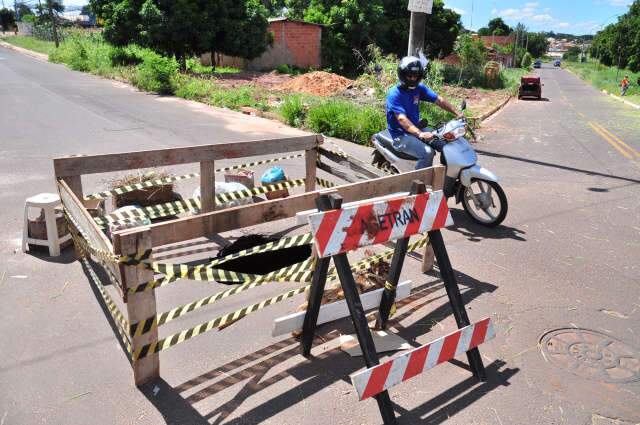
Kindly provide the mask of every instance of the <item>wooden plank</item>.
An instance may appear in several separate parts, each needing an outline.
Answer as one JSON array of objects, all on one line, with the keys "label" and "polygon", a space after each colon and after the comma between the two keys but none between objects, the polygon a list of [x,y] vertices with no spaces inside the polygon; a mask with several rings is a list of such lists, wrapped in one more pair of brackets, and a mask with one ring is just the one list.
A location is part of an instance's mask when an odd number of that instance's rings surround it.
[{"label": "wooden plank", "polygon": [[81,176],[77,175],[75,176],[67,176],[62,179],[67,183],[69,188],[76,196],[82,203],[84,206],[84,198],[82,185]]},{"label": "wooden plank", "polygon": [[317,149],[311,149],[305,151],[305,162],[306,170],[305,191],[310,192],[315,190],[316,186],[317,166],[316,166],[318,151]]},{"label": "wooden plank", "polygon": [[[404,197],[408,196],[410,192],[406,191],[404,192],[399,192],[377,197],[368,199],[364,199],[356,201],[345,203],[342,208],[347,208],[362,205],[373,202],[382,201],[398,198]],[[296,224],[308,224],[308,218],[310,215],[318,213],[317,208],[312,210],[307,210],[296,213]]]},{"label": "wooden plank", "polygon": [[[140,322],[150,317],[155,317],[157,313],[155,291],[152,290],[128,294],[127,302],[128,324]],[[123,232],[114,234],[114,243],[117,254],[133,256],[138,252],[151,249],[151,236],[148,228],[144,228],[141,232],[131,233]],[[155,353],[136,360],[132,363],[135,385],[140,386],[159,377],[160,373],[159,353]],[[120,264],[120,273],[122,277],[122,284],[125,289],[154,279],[153,271],[135,266]],[[141,335],[134,335],[131,339],[132,350],[134,354],[144,346],[158,341],[158,327],[153,327],[150,331]]]},{"label": "wooden plank", "polygon": [[284,138],[195,146],[120,153],[63,157],[54,159],[54,168],[56,177],[61,177],[117,171],[152,167],[184,164],[212,160],[231,159],[251,156],[300,151],[316,147],[319,142],[317,135],[309,135]]},{"label": "wooden plank", "polygon": [[[61,198],[67,212],[75,221],[78,225],[81,232],[88,240],[91,245],[100,250],[113,253],[113,246],[111,242],[97,225],[93,219],[83,206],[78,197],[72,192],[65,180],[58,180],[58,187]],[[115,262],[109,262],[103,261],[116,276],[119,276],[118,268]],[[122,296],[125,296],[121,287],[118,287]]]},{"label": "wooden plank", "polygon": [[[217,211],[155,224],[150,226],[154,246],[158,246],[193,239],[204,236],[272,221],[293,217],[298,212],[315,208],[315,200],[322,190],[295,195],[288,198],[269,201]],[[401,174],[383,177],[339,186],[331,189],[337,192],[348,202],[375,197],[394,192],[407,191],[413,180],[418,179],[430,186],[434,175],[439,173],[444,174],[444,167],[437,166]],[[442,188],[434,186],[434,190]]]},{"label": "wooden plank", "polygon": [[363,180],[363,179],[352,174],[343,171],[337,168],[325,163],[320,163],[316,165],[320,169],[332,175],[343,179],[351,183],[355,183]]},{"label": "wooden plank", "polygon": [[200,164],[200,179],[201,201],[201,206],[202,212],[210,212],[215,210],[215,166],[214,161],[202,161]]},{"label": "wooden plank", "polygon": [[[272,336],[276,337],[290,332],[302,330],[306,310],[281,317],[274,321]],[[345,299],[328,304],[322,305],[318,316],[317,325],[331,322],[346,317],[350,315]],[[360,295],[361,302],[365,310],[376,308],[380,305],[383,289],[383,287]],[[409,297],[412,287],[412,282],[408,280],[398,285],[396,295],[396,301]]]},{"label": "wooden plank", "polygon": [[347,168],[360,173],[368,178],[377,178],[385,175],[385,174],[373,167],[357,159],[350,156],[346,157],[346,158],[339,155],[320,146],[319,150],[319,154]]}]

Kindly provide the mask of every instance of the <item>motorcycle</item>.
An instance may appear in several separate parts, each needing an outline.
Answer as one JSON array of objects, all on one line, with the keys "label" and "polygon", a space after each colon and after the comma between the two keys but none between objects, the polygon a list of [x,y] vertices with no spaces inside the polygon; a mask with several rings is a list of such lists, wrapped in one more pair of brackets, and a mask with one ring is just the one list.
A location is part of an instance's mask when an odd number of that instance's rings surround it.
[{"label": "motorcycle", "polygon": [[[446,142],[440,153],[440,163],[446,167],[446,174],[443,188],[444,194],[447,198],[455,197],[456,204],[462,203],[464,210],[474,222],[490,227],[496,226],[503,222],[507,214],[508,204],[506,196],[498,181],[498,177],[490,171],[477,164],[477,155],[465,136],[468,130],[466,118],[452,120],[437,127],[433,130],[428,128],[424,129],[433,133],[434,139]],[[393,140],[388,130],[373,135],[372,142],[375,148],[372,154],[372,164],[378,168],[385,169],[395,174],[414,170],[417,158],[397,150],[393,146]],[[466,109],[466,102],[463,101],[462,110]]]}]

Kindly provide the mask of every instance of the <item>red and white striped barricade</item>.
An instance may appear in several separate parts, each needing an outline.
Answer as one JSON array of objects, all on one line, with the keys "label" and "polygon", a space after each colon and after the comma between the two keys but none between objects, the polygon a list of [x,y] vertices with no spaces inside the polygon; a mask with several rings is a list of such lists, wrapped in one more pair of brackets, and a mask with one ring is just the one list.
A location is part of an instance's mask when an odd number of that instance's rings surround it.
[{"label": "red and white striped barricade", "polygon": [[[333,258],[363,355],[367,369],[352,376],[361,398],[374,397],[377,402],[385,425],[397,423],[387,388],[466,351],[473,375],[484,381],[485,370],[476,345],[494,335],[488,319],[471,325],[465,309],[441,234],[440,229],[453,223],[442,191],[426,191],[425,185],[419,181],[414,181],[409,195],[362,204],[342,209],[342,198],[336,193],[321,195],[316,201],[319,212],[308,217],[313,233],[317,259],[310,291],[307,311],[304,320],[301,345],[303,355],[309,357],[330,261]],[[363,247],[396,240],[396,245],[378,314],[378,326],[385,328],[395,299],[395,293],[406,252],[410,236],[428,232],[459,331],[381,365],[379,361],[346,253]]]}]

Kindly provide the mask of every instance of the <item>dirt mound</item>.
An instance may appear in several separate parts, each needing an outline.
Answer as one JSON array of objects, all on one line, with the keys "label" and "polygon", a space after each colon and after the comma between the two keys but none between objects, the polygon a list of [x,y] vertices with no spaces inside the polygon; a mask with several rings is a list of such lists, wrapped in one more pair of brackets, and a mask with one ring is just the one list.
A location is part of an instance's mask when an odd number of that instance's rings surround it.
[{"label": "dirt mound", "polygon": [[294,78],[290,81],[277,86],[277,89],[286,91],[299,92],[322,96],[329,96],[342,91],[353,85],[353,81],[338,75],[322,71],[316,71],[310,73],[304,74]]}]

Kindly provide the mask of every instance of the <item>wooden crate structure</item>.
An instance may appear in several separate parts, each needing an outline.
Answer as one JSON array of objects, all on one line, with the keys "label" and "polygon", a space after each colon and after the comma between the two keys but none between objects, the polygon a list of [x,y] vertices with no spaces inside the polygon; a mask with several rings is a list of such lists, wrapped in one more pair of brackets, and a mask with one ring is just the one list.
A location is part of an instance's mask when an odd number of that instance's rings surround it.
[{"label": "wooden crate structure", "polygon": [[[158,345],[158,330],[156,326],[143,333],[129,333],[129,324],[141,323],[157,315],[155,290],[129,291],[143,283],[153,281],[154,271],[118,260],[124,258],[134,258],[144,252],[146,261],[152,261],[154,248],[278,220],[295,217],[298,212],[314,209],[316,199],[323,190],[336,191],[347,203],[409,190],[413,180],[419,179],[436,190],[442,189],[445,168],[440,166],[397,175],[374,178],[316,191],[316,173],[323,140],[319,134],[295,137],[108,154],[54,158],[54,168],[58,189],[68,217],[87,245],[91,245],[90,256],[102,263],[126,305],[126,316],[117,310],[114,319],[122,324],[124,344],[130,347],[130,355],[136,385],[141,385],[160,376],[159,351],[140,358],[131,355],[144,347]],[[192,163],[200,163],[201,210],[199,214],[150,225],[113,232],[113,244],[86,209],[81,176],[85,175]],[[305,169],[305,193],[296,194],[284,199],[278,199],[215,211],[215,161],[298,151],[304,151]],[[338,162],[344,162],[345,157],[336,157]],[[113,304],[103,295],[107,304]],[[356,164],[355,169],[363,168]],[[426,261],[431,257],[424,255]]]}]

